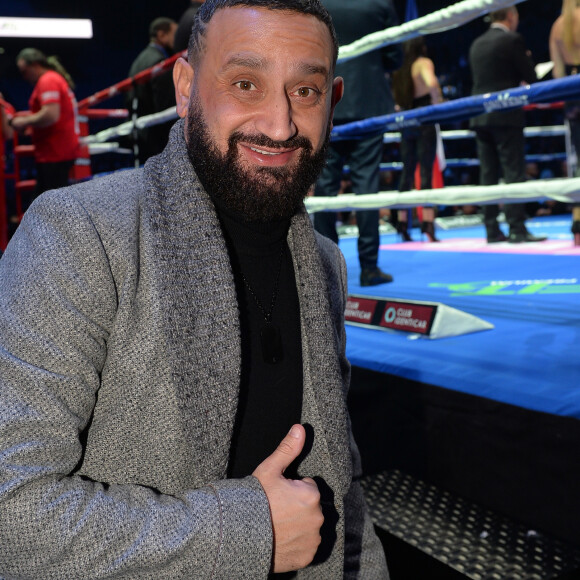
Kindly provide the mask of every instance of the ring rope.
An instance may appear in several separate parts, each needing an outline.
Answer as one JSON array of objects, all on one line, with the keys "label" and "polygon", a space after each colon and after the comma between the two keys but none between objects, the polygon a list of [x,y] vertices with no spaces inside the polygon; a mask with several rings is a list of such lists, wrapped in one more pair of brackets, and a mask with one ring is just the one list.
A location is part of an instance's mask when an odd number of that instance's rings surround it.
[{"label": "ring rope", "polygon": [[135,127],[141,129],[153,126],[164,122],[173,120],[179,117],[174,106],[163,111],[140,117],[134,121],[128,121],[117,126],[109,128],[92,135],[81,138],[82,143],[87,144],[98,143],[102,143],[114,138],[126,136],[131,134]]},{"label": "ring rope", "polygon": [[133,149],[124,148],[120,147],[120,144],[116,142],[110,142],[108,143],[94,143],[89,145],[89,151],[90,155],[95,155],[113,152],[121,154],[133,154]]},{"label": "ring rope", "polygon": [[[80,138],[84,144],[103,143],[115,138],[125,136],[130,134],[134,125],[133,121],[129,121],[118,126],[106,129],[96,134]],[[141,117],[136,120],[137,126],[139,129],[179,118],[174,107],[170,107],[164,111]],[[523,130],[526,137],[534,137],[561,136],[566,135],[567,130],[565,126],[550,126],[528,127]],[[442,131],[441,135],[444,140],[453,140],[471,138],[475,136],[475,132],[468,130],[453,130],[451,131]],[[384,135],[384,143],[400,142],[400,132],[386,132]]]},{"label": "ring rope", "polygon": [[[562,161],[568,159],[568,155],[565,151],[560,153],[540,154],[530,154],[525,157],[526,162],[531,163],[543,163],[553,161]],[[480,165],[479,159],[475,158],[453,158],[445,160],[447,167],[475,167]],[[379,165],[381,171],[399,171],[403,169],[403,162],[384,162]],[[350,171],[350,167],[346,164],[343,169],[347,175]]]},{"label": "ring rope", "polygon": [[[560,125],[556,126],[550,126],[528,127],[524,128],[524,134],[526,138],[535,137],[550,137],[563,136],[567,135],[568,130],[565,125]],[[458,140],[471,138],[475,138],[475,132],[470,130],[450,130],[448,131],[441,131],[441,137],[445,140]],[[395,143],[400,141],[401,136],[400,132],[388,132],[384,134],[384,143]]]},{"label": "ring rope", "polygon": [[439,189],[409,191],[405,192],[381,192],[374,194],[345,194],[334,197],[308,197],[305,202],[308,212],[365,210],[385,208],[406,208],[419,206],[456,205],[484,205],[502,203],[521,203],[541,199],[551,199],[565,203],[576,203],[580,201],[580,178],[558,178],[525,181],[521,183],[501,184],[490,186],[452,186]]},{"label": "ring rope", "polygon": [[426,35],[453,29],[488,13],[520,3],[525,0],[464,0],[448,7],[431,13],[427,15],[388,29],[367,35],[348,45],[341,46],[339,50],[338,61],[342,62],[383,47],[410,39],[420,35]]},{"label": "ring rope", "polygon": [[126,92],[133,88],[135,84],[143,84],[150,81],[151,79],[172,68],[176,60],[181,56],[186,57],[188,51],[182,51],[157,64],[150,68],[140,72],[133,77],[129,77],[112,86],[102,90],[78,102],[79,111],[95,105],[115,96],[120,93]]},{"label": "ring rope", "polygon": [[458,121],[494,111],[506,111],[520,108],[531,103],[576,99],[580,94],[580,75],[546,81],[487,94],[467,97],[419,108],[371,118],[334,127],[330,138],[335,140],[356,138],[387,131],[433,123]]}]

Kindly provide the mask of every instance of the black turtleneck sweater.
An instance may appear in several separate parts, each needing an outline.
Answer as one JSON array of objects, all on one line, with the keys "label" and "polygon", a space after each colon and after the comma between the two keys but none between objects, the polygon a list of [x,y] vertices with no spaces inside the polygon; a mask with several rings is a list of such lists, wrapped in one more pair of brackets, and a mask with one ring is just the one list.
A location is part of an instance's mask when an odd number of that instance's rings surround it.
[{"label": "black turtleneck sweater", "polygon": [[[230,454],[228,477],[237,478],[250,475],[260,463],[273,452],[293,424],[300,422],[303,390],[303,375],[299,304],[292,260],[286,240],[290,220],[267,223],[245,222],[221,206],[218,200],[214,200],[228,247],[235,280],[240,312],[242,355],[240,396]],[[272,322],[280,331],[282,358],[275,363],[265,362],[260,334],[266,318],[249,289],[248,283],[266,313],[272,312]],[[273,307],[270,307],[279,271],[278,288]],[[286,473],[287,477],[296,476],[291,467]]]}]

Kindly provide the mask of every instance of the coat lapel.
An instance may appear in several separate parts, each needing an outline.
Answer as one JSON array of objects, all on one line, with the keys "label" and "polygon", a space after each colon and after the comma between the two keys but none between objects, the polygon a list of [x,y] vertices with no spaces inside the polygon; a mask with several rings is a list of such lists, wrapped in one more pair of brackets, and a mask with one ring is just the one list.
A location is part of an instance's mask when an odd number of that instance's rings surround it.
[{"label": "coat lapel", "polygon": [[178,403],[183,416],[196,479],[202,484],[213,479],[225,477],[238,400],[241,362],[239,316],[233,276],[227,250],[213,205],[194,173],[186,151],[183,120],[173,126],[168,146],[162,154],[149,160],[145,167],[149,186],[148,197],[152,226],[155,232],[155,262],[158,272],[160,306],[169,360]]},{"label": "coat lapel", "polygon": [[[327,464],[329,483],[337,493],[346,491],[350,482],[352,469],[348,435],[346,407],[342,376],[338,354],[341,348],[337,325],[337,317],[342,318],[340,281],[331,279],[318,250],[319,246],[309,217],[304,209],[293,218],[289,236],[289,243],[293,256],[301,313],[304,371],[304,404],[303,419],[314,427],[315,436],[311,455],[304,460],[303,467],[313,474],[321,474],[321,461]],[[331,305],[328,299],[335,300],[335,304]]]},{"label": "coat lapel", "polygon": [[[228,253],[214,207],[194,173],[186,151],[183,121],[178,121],[172,129],[169,144],[162,154],[149,160],[145,167],[148,185],[148,210],[155,237],[154,248],[159,287],[158,293],[167,351],[178,403],[182,413],[196,477],[202,483],[217,477],[225,477],[238,401],[241,361],[239,314],[235,286]],[[338,319],[342,316],[340,281],[329,277],[332,269],[324,266],[311,222],[303,208],[292,220],[288,241],[292,253],[300,303],[304,362],[304,420],[312,424],[315,434],[314,447],[302,466],[311,474],[320,473],[322,461],[328,482],[337,492],[346,492],[352,472],[348,435],[345,398],[339,359],[340,343]]]}]

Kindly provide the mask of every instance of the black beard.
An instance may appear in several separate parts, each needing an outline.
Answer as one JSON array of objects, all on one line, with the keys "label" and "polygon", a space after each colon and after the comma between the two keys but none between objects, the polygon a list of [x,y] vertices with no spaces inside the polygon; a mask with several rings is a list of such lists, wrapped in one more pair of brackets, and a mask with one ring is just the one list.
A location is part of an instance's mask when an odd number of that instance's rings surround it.
[{"label": "black beard", "polygon": [[[264,135],[245,135],[240,132],[234,132],[228,140],[228,151],[222,154],[209,134],[199,102],[194,96],[190,102],[188,114],[187,139],[187,151],[197,175],[205,189],[212,198],[217,198],[229,210],[240,215],[245,221],[268,222],[290,218],[297,212],[307,194],[310,187],[316,180],[325,164],[330,134],[330,122],[327,128],[326,138],[319,150],[313,153],[312,143],[304,136],[296,136],[286,141],[274,141]],[[299,147],[301,150],[296,167],[256,167],[249,171],[240,162],[237,144],[239,140],[259,147],[278,148]]]}]

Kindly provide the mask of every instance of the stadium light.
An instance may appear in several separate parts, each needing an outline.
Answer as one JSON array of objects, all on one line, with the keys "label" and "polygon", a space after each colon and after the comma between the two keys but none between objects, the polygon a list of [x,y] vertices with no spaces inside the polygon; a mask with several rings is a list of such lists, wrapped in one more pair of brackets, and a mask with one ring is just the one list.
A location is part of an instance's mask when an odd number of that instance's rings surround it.
[{"label": "stadium light", "polygon": [[92,21],[88,19],[40,18],[32,18],[4,17],[0,16],[0,38],[64,38],[89,39],[93,37]]}]

